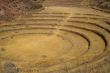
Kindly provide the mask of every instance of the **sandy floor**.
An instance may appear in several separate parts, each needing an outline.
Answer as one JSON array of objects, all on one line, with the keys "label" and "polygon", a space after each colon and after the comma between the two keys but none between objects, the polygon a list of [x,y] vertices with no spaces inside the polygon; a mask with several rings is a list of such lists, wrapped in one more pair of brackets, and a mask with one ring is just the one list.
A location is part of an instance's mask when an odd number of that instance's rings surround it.
[{"label": "sandy floor", "polygon": [[[38,72],[38,70],[42,73],[46,73],[57,70],[61,70],[65,65],[69,68],[74,67],[79,67],[81,64],[89,62],[97,62],[97,60],[100,60],[104,53],[104,51],[109,51],[110,49],[110,24],[109,20],[110,16],[108,13],[105,13],[91,9],[73,7],[67,8],[69,7],[47,7],[45,10],[37,12],[36,11],[29,15],[25,17],[19,17],[17,20],[10,23],[4,24],[1,25],[0,34],[0,45],[1,51],[3,51],[1,55],[2,64],[6,63],[7,61],[12,63],[16,65],[17,68],[18,66],[19,72],[20,73],[34,73]],[[23,70],[27,68],[26,72]],[[31,70],[35,69],[35,71],[34,72]]]}]

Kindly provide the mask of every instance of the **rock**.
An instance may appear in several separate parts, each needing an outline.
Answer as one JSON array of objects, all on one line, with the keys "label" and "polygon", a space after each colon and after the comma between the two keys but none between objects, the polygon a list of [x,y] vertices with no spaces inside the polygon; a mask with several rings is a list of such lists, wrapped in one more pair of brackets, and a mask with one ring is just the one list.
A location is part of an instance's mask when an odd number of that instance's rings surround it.
[{"label": "rock", "polygon": [[4,72],[7,73],[18,73],[18,70],[14,64],[10,62],[6,62],[4,65]]}]

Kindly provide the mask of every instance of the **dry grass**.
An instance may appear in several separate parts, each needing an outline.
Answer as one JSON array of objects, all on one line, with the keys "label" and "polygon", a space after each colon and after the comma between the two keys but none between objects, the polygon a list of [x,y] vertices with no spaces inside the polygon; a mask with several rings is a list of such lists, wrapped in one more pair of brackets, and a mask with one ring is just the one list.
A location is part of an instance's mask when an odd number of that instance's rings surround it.
[{"label": "dry grass", "polygon": [[46,7],[45,10],[40,11],[36,10],[31,12],[32,13],[27,16],[21,16],[12,22],[3,24],[0,25],[0,73],[109,73],[110,71],[110,19],[110,14],[105,12],[97,11],[93,9],[89,8],[67,7],[58,7],[54,6],[56,7]]}]

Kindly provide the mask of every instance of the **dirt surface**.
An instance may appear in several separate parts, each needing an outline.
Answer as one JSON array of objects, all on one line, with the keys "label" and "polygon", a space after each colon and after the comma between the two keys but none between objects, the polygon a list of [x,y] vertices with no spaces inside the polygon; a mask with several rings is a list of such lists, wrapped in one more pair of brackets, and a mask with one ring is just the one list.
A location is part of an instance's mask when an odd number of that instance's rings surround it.
[{"label": "dirt surface", "polygon": [[[20,16],[11,22],[6,23],[2,23],[0,26],[0,73],[110,73],[110,14],[99,10],[94,9],[87,5],[89,4],[87,0],[82,1],[80,0],[69,0],[71,1],[63,0],[59,0],[55,2],[54,0],[46,0],[44,3],[45,7],[44,10],[39,10],[41,11],[35,10],[33,11],[29,14],[25,16]],[[71,4],[74,3],[76,4]]]}]

